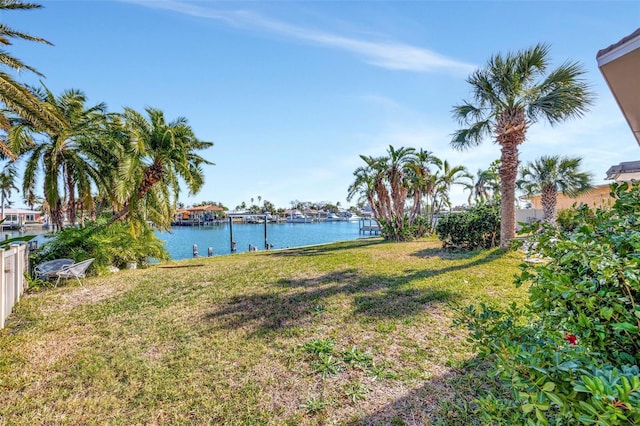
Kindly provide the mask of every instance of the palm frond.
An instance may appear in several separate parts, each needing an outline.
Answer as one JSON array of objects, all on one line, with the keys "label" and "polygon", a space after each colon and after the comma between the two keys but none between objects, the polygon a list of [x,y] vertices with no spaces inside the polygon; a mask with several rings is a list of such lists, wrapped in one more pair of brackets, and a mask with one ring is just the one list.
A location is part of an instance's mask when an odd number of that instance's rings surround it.
[{"label": "palm frond", "polygon": [[489,120],[485,120],[474,123],[471,127],[465,129],[461,129],[454,133],[451,144],[455,149],[462,150],[469,149],[479,145],[487,135],[489,135],[491,130],[490,125],[491,124]]},{"label": "palm frond", "polygon": [[463,104],[455,106],[452,111],[453,117],[460,125],[467,125],[475,122],[485,120],[486,110],[480,108],[465,101]]},{"label": "palm frond", "polygon": [[43,8],[41,4],[33,3],[26,2],[18,0],[0,0],[0,10],[23,10]]},{"label": "palm frond", "polygon": [[566,63],[550,73],[547,77],[539,86],[539,96],[531,101],[528,111],[528,116],[534,120],[545,119],[552,125],[557,124],[567,119],[581,117],[588,111],[594,100],[594,96],[590,86],[586,81],[580,78],[586,71],[577,63]]},{"label": "palm frond", "polygon": [[0,50],[0,64],[12,69],[19,73],[25,70],[29,71],[37,75],[42,77],[44,75],[38,71],[34,68],[26,64],[20,60],[14,57],[4,50]]}]

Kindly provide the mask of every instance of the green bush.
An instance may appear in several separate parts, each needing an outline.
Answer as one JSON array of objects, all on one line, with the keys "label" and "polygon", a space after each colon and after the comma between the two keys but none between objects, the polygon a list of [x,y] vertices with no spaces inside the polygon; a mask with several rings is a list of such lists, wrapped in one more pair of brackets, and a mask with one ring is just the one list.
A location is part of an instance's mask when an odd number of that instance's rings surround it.
[{"label": "green bush", "polygon": [[443,244],[443,248],[452,248],[466,250],[474,250],[480,248],[490,248],[495,247],[499,243],[500,227],[500,206],[496,203],[482,203],[463,212],[450,213],[440,218],[436,226],[436,233]]},{"label": "green bush", "polygon": [[608,361],[615,364],[640,363],[640,187],[636,183],[629,192],[629,184],[612,184],[612,195],[617,199],[612,208],[592,210],[585,206],[576,210],[575,221],[577,225],[573,232],[556,233],[553,229],[547,229],[537,236],[538,250],[552,261],[536,268],[525,268],[517,280],[517,284],[530,283],[531,309],[536,312],[543,312],[549,323],[576,335],[593,350],[605,354]]},{"label": "green bush", "polygon": [[386,240],[395,241],[408,241],[414,238],[408,225],[408,218],[405,214],[405,217],[401,219],[397,219],[396,221],[388,221],[383,218],[379,218],[378,220],[380,227],[381,232],[381,236]]},{"label": "green bush", "polygon": [[400,241],[408,241],[431,234],[430,233],[431,229],[429,219],[423,216],[418,216],[414,219],[413,223],[409,224],[409,218],[406,214],[402,219],[393,222],[389,222],[381,218],[378,219],[381,229],[381,235],[385,240]]},{"label": "green bush", "polygon": [[426,236],[432,234],[432,228],[430,220],[424,216],[417,216],[414,220],[411,229],[411,234],[418,238]]},{"label": "green bush", "polygon": [[486,395],[476,401],[479,416],[483,424],[504,425],[568,425],[577,424],[622,425],[640,424],[640,377],[637,365],[613,366],[604,362],[601,354],[593,352],[572,335],[567,335],[556,329],[543,328],[542,323],[534,320],[530,311],[513,306],[506,312],[495,311],[484,305],[478,309],[471,307],[466,312],[465,318],[481,359],[489,360],[492,366],[492,374],[501,377],[504,387]]},{"label": "green bush", "polygon": [[556,218],[556,222],[560,229],[570,232],[576,229],[578,225],[577,217],[578,215],[577,210],[574,206],[574,208],[569,208],[558,210]]},{"label": "green bush", "polygon": [[574,204],[573,208],[562,209],[558,211],[556,220],[559,230],[566,232],[572,232],[583,222],[585,217],[589,217],[592,218],[594,211],[584,204],[577,206]]},{"label": "green bush", "polygon": [[111,265],[122,269],[129,263],[135,262],[143,266],[151,258],[163,261],[169,259],[169,255],[164,246],[166,244],[156,236],[152,229],[146,226],[139,230],[133,229],[128,222],[92,222],[84,227],[78,228],[72,227],[64,229],[50,237],[41,247],[33,259],[33,265],[49,260],[60,258],[71,258],[76,261],[80,261],[90,258],[95,258],[93,266],[95,270],[101,272]]},{"label": "green bush", "polygon": [[640,186],[635,182],[631,187],[627,184],[613,184],[610,193],[617,199],[612,208],[593,210],[583,205],[572,213],[573,227],[552,228],[546,224],[534,224],[524,232],[531,232],[538,251],[548,262],[536,265],[523,264],[515,285],[529,285],[529,303],[523,308],[512,307],[506,312],[495,311],[485,306],[467,308],[464,318],[480,356],[492,362],[494,373],[502,378],[505,388],[478,400],[479,412],[484,422],[494,424],[568,424],[631,425],[640,423],[640,242]]}]

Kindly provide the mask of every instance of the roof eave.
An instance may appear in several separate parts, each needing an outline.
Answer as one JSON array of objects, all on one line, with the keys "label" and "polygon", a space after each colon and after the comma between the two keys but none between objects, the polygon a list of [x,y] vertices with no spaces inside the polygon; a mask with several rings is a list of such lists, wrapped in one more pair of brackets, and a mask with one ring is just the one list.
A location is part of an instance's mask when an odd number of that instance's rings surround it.
[{"label": "roof eave", "polygon": [[639,145],[640,143],[640,103],[636,101],[640,96],[640,71],[640,28],[635,32],[612,45],[599,51],[596,57],[598,66],[614,97],[625,117]]}]

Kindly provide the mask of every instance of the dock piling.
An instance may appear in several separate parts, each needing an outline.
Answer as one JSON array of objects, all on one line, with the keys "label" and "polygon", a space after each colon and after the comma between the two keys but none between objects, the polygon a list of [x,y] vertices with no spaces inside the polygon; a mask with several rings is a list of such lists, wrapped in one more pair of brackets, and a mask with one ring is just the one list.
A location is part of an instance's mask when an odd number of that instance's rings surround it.
[{"label": "dock piling", "polygon": [[230,251],[233,253],[237,252],[236,251],[236,243],[233,238],[233,222],[232,217],[229,217],[230,237]]},{"label": "dock piling", "polygon": [[269,250],[270,246],[270,245],[268,242],[267,223],[267,216],[265,213],[264,218],[264,234],[265,246],[265,250]]}]

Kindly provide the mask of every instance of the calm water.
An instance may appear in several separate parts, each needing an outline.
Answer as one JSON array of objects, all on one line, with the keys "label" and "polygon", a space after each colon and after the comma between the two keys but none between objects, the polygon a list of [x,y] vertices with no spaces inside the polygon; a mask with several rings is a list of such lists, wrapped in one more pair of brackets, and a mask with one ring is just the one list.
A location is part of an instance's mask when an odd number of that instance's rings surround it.
[{"label": "calm water", "polygon": [[[363,235],[359,233],[359,222],[322,222],[318,223],[291,223],[267,224],[267,240],[273,249],[297,247],[357,239],[371,237],[368,233]],[[195,227],[173,227],[171,233],[163,232],[156,233],[166,243],[166,249],[174,260],[193,258],[193,245],[197,244],[199,256],[207,256],[209,246],[213,249],[213,255],[225,255],[230,254],[230,232],[228,224],[217,226]],[[236,243],[236,253],[248,252],[249,244],[256,246],[261,252],[265,248],[264,224],[233,224],[233,236]],[[44,231],[29,230],[24,233],[8,230],[3,232],[7,238],[25,234],[29,235],[40,234],[36,239],[40,245],[45,241]]]},{"label": "calm water", "polygon": [[[276,249],[311,245],[369,237],[368,233],[364,236],[359,234],[359,222],[322,222],[320,223],[291,223],[267,224],[267,241]],[[197,244],[199,256],[207,256],[209,247],[213,248],[213,255],[225,255],[230,254],[230,233],[229,224],[219,226],[193,227],[174,227],[171,233],[158,233],[159,237],[167,242],[167,249],[173,259],[184,259],[193,257],[192,245]],[[264,224],[233,224],[233,237],[236,242],[237,253],[247,252],[250,244],[255,246],[260,250],[264,250],[265,245]]]}]

